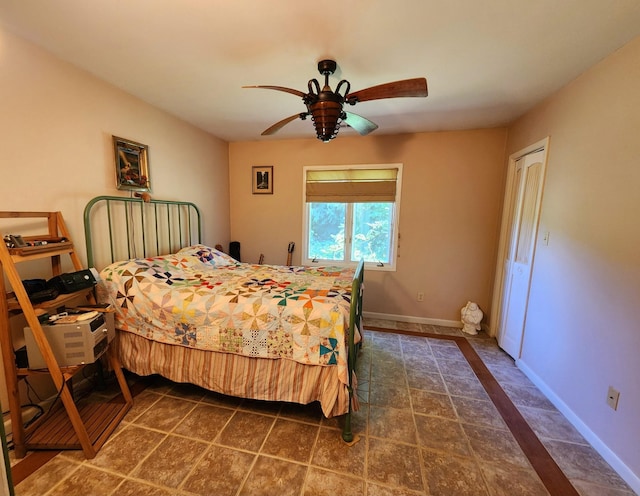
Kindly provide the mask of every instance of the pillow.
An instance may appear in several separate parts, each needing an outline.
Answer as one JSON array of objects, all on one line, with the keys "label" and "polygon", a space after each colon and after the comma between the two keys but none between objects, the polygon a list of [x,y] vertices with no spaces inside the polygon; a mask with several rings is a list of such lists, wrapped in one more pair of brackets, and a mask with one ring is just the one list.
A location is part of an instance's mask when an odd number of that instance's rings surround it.
[{"label": "pillow", "polygon": [[238,263],[237,261],[225,253],[205,245],[200,244],[181,249],[177,254],[184,255],[190,255],[199,259],[202,263],[214,266],[225,266],[234,265]]}]

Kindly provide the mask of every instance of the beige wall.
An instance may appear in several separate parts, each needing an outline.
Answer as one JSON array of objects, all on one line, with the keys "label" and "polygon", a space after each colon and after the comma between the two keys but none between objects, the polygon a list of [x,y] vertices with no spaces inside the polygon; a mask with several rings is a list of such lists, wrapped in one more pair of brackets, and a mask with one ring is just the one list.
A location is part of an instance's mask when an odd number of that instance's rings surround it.
[{"label": "beige wall", "polygon": [[[547,231],[551,234],[548,247],[538,241],[522,354],[521,365],[576,424],[582,427],[583,432],[640,491],[640,358],[640,225],[638,218],[640,201],[640,42],[637,38],[588,71],[557,94],[518,121],[509,130],[508,153],[512,153],[546,136],[550,136],[547,176],[541,215],[540,236]],[[618,411],[610,410],[605,401],[609,384],[621,391]]]},{"label": "beige wall", "polygon": [[204,213],[206,242],[228,238],[229,229],[228,206],[228,147],[226,143],[131,96],[63,62],[44,51],[0,29],[0,138],[2,152],[0,156],[0,210],[61,210],[83,255],[82,211],[88,200],[95,196],[106,194],[129,196],[129,192],[116,190],[113,152],[111,136],[116,135],[149,145],[149,154],[152,195],[158,198],[195,201]]},{"label": "beige wall", "polygon": [[[397,273],[367,271],[365,311],[425,319],[458,321],[460,307],[470,298],[489,313],[505,168],[505,156],[549,135],[551,142],[540,233],[551,232],[549,245],[537,248],[521,366],[640,491],[640,426],[639,354],[640,232],[635,213],[640,211],[640,92],[640,38],[618,51],[509,128],[509,140],[505,129],[416,134],[400,136],[341,137],[328,144],[307,140],[225,143],[78,70],[0,29],[0,210],[62,210],[76,241],[82,240],[82,209],[91,196],[123,193],[115,190],[111,134],[149,144],[153,194],[160,198],[193,200],[204,212],[205,242],[227,244],[231,238],[241,241],[244,260],[255,261],[264,252],[267,263],[284,263],[288,241],[302,242],[302,166],[307,165],[401,162],[405,165],[400,223],[400,256]],[[251,165],[274,165],[274,195],[251,195]],[[622,391],[617,413],[607,407],[604,398],[609,384]],[[415,292],[424,291],[425,301],[418,304]]]},{"label": "beige wall", "polygon": [[[84,260],[83,209],[88,200],[97,195],[129,195],[115,188],[115,175],[111,136],[116,135],[149,145],[150,171],[153,193],[157,198],[195,201],[203,211],[205,243],[229,240],[228,144],[211,136],[55,58],[46,52],[0,29],[0,210],[62,211],[80,254]],[[4,378],[0,378],[0,397],[3,407],[7,406]],[[21,267],[23,277],[37,276],[28,272],[29,267]]]},{"label": "beige wall", "polygon": [[[265,263],[285,264],[287,243],[294,240],[299,248],[302,243],[302,170],[305,165],[339,165],[369,163],[403,163],[402,198],[400,212],[400,242],[397,272],[366,271],[365,311],[419,319],[459,321],[461,307],[469,300],[475,300],[488,313],[490,303],[504,175],[505,128],[392,136],[341,136],[327,144],[314,139],[230,143],[231,238],[241,242],[242,259],[257,262],[260,252],[265,254]],[[251,169],[252,165],[274,165],[274,195],[251,195]],[[415,301],[417,291],[425,292],[424,302]],[[300,251],[298,247],[294,253],[294,263],[300,263]]]}]

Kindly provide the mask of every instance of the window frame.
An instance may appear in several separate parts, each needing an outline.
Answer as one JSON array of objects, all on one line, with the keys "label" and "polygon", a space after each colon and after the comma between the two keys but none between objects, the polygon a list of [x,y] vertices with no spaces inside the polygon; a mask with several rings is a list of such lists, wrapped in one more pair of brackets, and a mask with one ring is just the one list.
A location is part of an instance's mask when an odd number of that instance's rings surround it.
[{"label": "window frame", "polygon": [[[303,204],[302,227],[302,244],[301,256],[302,264],[310,266],[323,264],[324,265],[350,266],[358,263],[359,261],[318,259],[310,258],[308,251],[309,239],[309,204],[306,200],[307,170],[381,169],[397,168],[396,189],[395,200],[393,204],[392,226],[389,262],[381,265],[375,262],[365,262],[366,270],[385,271],[396,271],[399,248],[400,231],[399,227],[403,163],[391,163],[389,164],[366,164],[344,165],[316,165],[303,167],[303,177],[302,200]],[[353,224],[353,203],[346,202],[345,235],[346,239],[345,240],[345,255],[347,259],[351,256]]]}]

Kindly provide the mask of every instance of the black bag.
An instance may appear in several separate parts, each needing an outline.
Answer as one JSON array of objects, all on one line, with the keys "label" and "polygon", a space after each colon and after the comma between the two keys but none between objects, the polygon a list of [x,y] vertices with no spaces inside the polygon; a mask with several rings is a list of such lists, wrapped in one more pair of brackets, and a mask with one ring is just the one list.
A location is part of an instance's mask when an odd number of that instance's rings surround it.
[{"label": "black bag", "polygon": [[239,262],[241,262],[240,251],[240,242],[236,241],[231,241],[229,247],[229,255],[233,258]]},{"label": "black bag", "polygon": [[22,281],[24,287],[31,302],[34,303],[39,303],[54,299],[59,295],[59,291],[54,288],[49,287],[46,280],[42,279],[30,279]]}]

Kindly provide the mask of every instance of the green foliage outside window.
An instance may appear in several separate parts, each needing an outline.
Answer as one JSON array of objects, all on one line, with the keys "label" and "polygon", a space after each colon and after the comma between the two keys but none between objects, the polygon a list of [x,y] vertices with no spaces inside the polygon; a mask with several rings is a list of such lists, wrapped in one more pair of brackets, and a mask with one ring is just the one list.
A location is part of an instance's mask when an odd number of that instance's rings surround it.
[{"label": "green foliage outside window", "polygon": [[[309,203],[309,225],[308,254],[311,259],[342,261],[346,258],[344,253],[350,252],[349,261],[357,261],[363,259],[367,262],[378,262],[389,263],[391,254],[391,242],[393,213],[393,203]],[[345,239],[345,227],[350,219],[353,226],[351,240]]]}]

